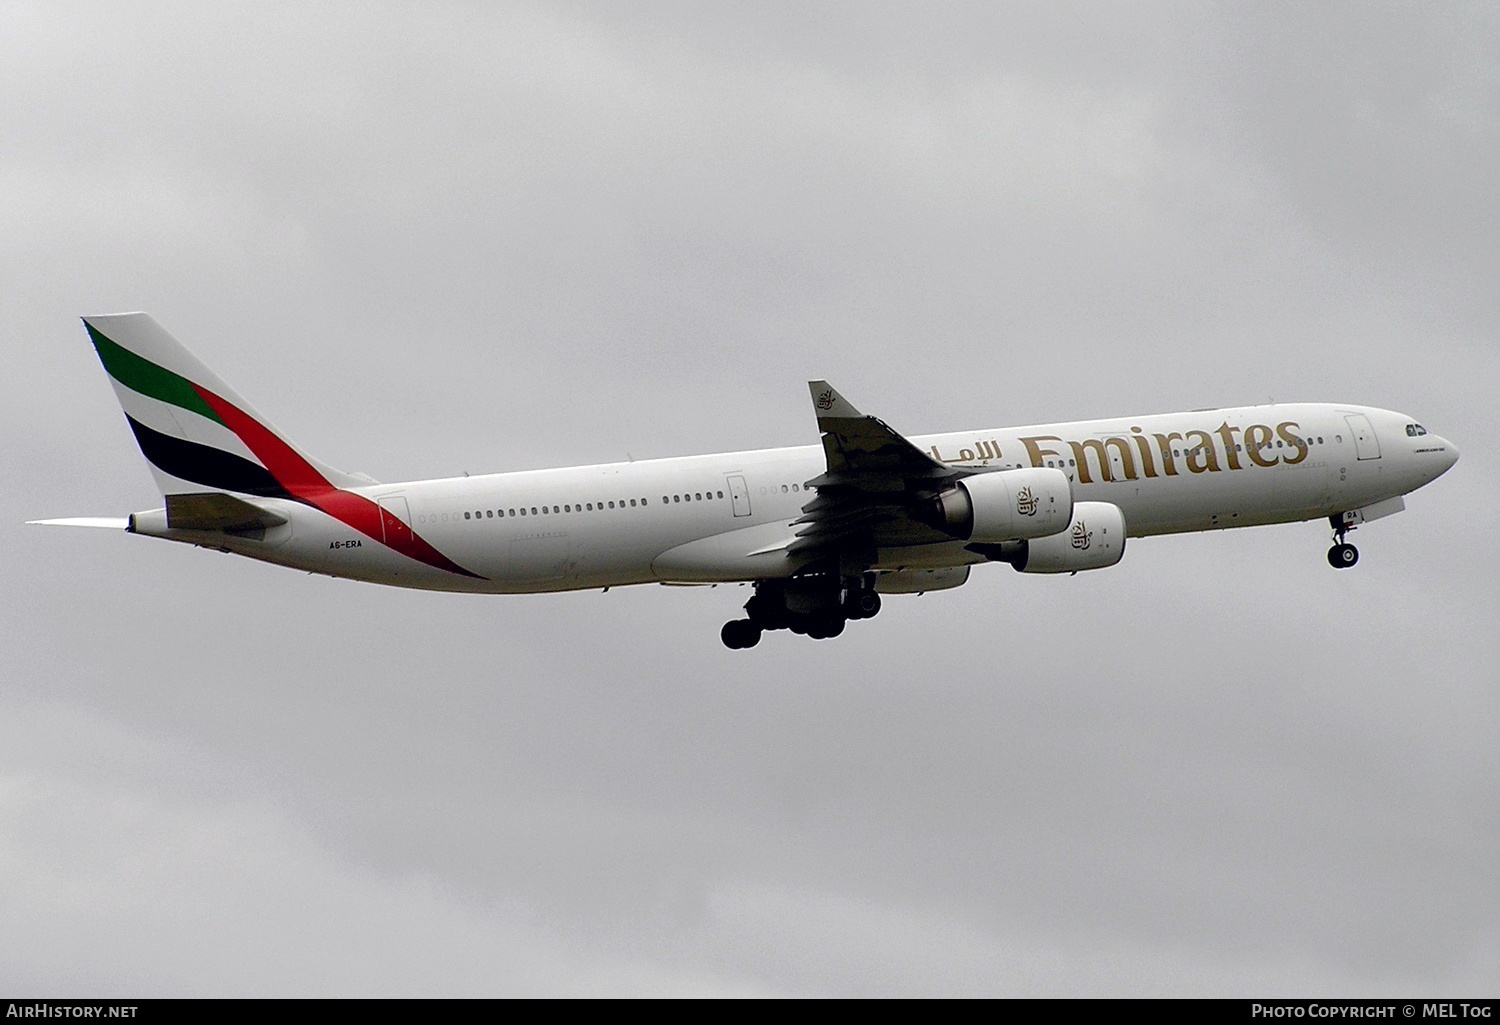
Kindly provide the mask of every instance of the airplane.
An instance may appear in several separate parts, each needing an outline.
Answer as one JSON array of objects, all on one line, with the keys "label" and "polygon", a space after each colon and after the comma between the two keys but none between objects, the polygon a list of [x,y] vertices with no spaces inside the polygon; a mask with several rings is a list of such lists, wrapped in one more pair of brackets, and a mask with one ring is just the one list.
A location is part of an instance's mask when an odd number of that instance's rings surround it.
[{"label": "airplane", "polygon": [[327,575],[409,588],[493,594],[542,593],[648,583],[752,585],[743,616],[723,624],[721,639],[729,649],[753,648],[767,631],[786,630],[820,639],[838,636],[848,622],[875,616],[885,596],[958,588],[977,564],[1004,563],[1023,573],[1074,573],[1116,565],[1130,538],[1327,518],[1334,534],[1327,561],[1342,570],[1359,559],[1345,535],[1359,526],[1404,509],[1404,496],[1434,480],[1457,463],[1458,449],[1405,414],[1359,405],[1311,403],[1262,405],[907,437],[857,409],[825,380],[808,382],[822,444],[394,483],[332,469],[295,446],[146,313],[83,317],[83,322],[163,497],[164,506],[122,518],[76,517],[29,522],[117,528]]}]

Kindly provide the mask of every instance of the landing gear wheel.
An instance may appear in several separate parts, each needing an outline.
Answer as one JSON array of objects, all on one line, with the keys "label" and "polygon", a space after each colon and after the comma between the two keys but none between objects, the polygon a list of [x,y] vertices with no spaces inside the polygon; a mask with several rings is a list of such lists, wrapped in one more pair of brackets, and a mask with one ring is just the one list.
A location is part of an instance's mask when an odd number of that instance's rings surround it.
[{"label": "landing gear wheel", "polygon": [[736,620],[725,623],[721,630],[721,639],[725,646],[732,649],[740,649],[753,647],[760,641],[762,632],[759,626],[748,620]]},{"label": "landing gear wheel", "polygon": [[834,615],[835,616],[819,617],[808,623],[806,630],[807,635],[814,639],[826,639],[838,636],[842,633],[847,622],[842,616]]},{"label": "landing gear wheel", "polygon": [[1330,565],[1338,570],[1354,566],[1358,560],[1358,550],[1353,544],[1345,543],[1339,543],[1330,548],[1327,556]]},{"label": "landing gear wheel", "polygon": [[872,590],[861,590],[849,596],[845,603],[845,614],[847,619],[866,619],[871,618],[879,612],[881,607],[881,600],[879,595]]}]

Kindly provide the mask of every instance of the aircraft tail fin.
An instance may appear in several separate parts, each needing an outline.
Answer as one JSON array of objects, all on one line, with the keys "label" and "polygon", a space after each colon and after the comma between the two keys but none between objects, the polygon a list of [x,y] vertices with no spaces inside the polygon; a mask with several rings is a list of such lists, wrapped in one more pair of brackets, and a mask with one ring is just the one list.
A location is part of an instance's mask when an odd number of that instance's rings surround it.
[{"label": "aircraft tail fin", "polygon": [[138,443],[164,496],[225,492],[264,497],[301,498],[324,491],[376,483],[372,479],[344,473],[320,463],[294,446],[219,378],[146,313],[131,313],[82,318]]}]

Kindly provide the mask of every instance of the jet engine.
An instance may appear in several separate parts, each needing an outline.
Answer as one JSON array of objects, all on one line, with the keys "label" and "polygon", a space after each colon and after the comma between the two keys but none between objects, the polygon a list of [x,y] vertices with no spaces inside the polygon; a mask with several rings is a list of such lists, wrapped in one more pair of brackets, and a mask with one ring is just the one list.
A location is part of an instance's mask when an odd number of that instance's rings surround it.
[{"label": "jet engine", "polygon": [[1114,504],[1098,502],[1079,502],[1074,504],[1072,516],[1067,529],[1049,536],[1017,542],[1002,558],[1010,563],[1019,571],[1029,573],[1067,573],[1113,566],[1121,560],[1126,545],[1126,526],[1122,510]]},{"label": "jet engine", "polygon": [[1059,533],[1066,528],[1074,508],[1070,483],[1064,471],[1053,468],[1020,468],[977,474],[963,479],[937,496],[928,512],[925,522],[962,540],[989,543],[1042,537]]}]

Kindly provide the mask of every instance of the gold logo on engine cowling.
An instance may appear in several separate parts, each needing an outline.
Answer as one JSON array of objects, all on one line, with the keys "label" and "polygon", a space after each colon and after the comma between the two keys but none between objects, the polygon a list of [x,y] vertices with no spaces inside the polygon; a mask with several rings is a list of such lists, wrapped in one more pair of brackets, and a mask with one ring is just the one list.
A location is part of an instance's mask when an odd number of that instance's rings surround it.
[{"label": "gold logo on engine cowling", "polygon": [[1022,488],[1018,493],[1016,498],[1017,512],[1022,515],[1033,516],[1037,513],[1039,503],[1031,488],[1027,486]]},{"label": "gold logo on engine cowling", "polygon": [[1073,528],[1071,541],[1073,549],[1086,550],[1091,547],[1092,532],[1087,530],[1085,521],[1079,520]]}]

